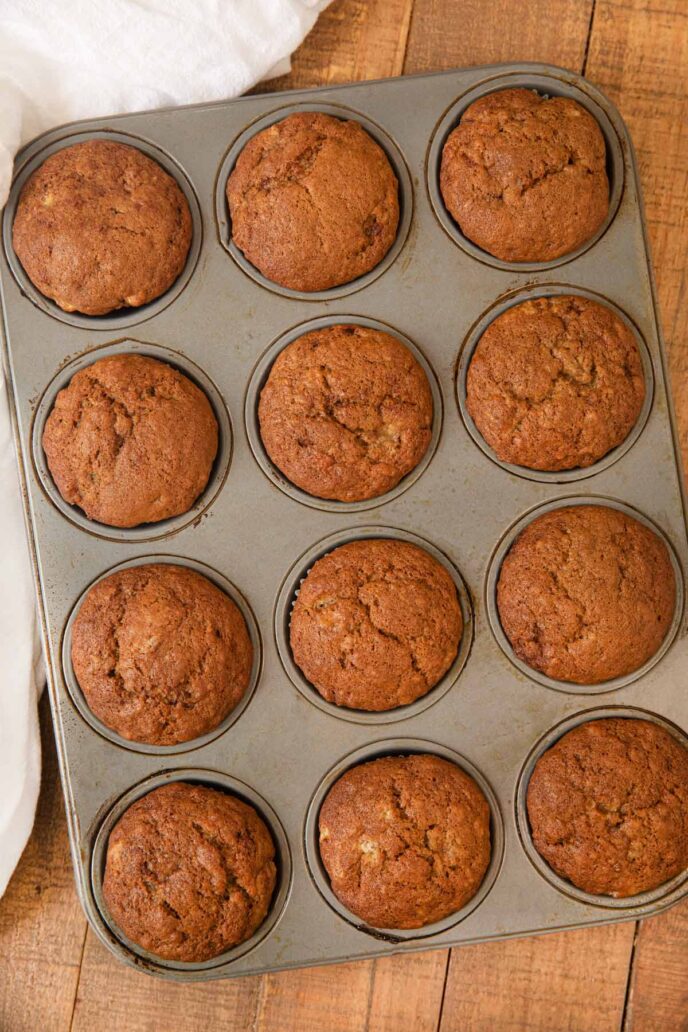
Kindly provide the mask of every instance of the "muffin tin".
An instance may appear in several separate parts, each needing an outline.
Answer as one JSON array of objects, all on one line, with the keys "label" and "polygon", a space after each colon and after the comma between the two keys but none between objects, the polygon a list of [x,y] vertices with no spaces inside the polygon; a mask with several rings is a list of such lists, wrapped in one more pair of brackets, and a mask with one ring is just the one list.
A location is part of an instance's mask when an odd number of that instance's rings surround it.
[{"label": "muffin tin", "polygon": [[[647,896],[618,900],[581,894],[549,872],[532,848],[522,799],[536,754],[576,722],[610,713],[656,719],[684,741],[688,715],[683,577],[688,558],[682,484],[632,146],[617,110],[580,76],[544,65],[508,65],[293,93],[255,96],[231,102],[118,117],[63,127],[36,140],[17,158],[17,175],[4,216],[2,276],[5,352],[49,676],[49,683],[79,896],[92,926],[118,957],[144,970],[179,980],[213,979],[623,920],[655,914],[688,893],[685,874]],[[71,617],[86,588],[112,569],[142,561],[187,562],[230,590],[255,621],[256,687],[240,711],[210,736],[169,749],[127,744],[89,717],[68,660]],[[661,654],[635,677],[589,689],[547,681],[517,663],[501,639],[492,592],[499,561],[521,522],[562,501],[611,502],[657,525],[671,546],[679,584],[675,621]],[[479,328],[523,297],[571,291],[612,304],[628,320],[639,340],[648,380],[647,405],[629,441],[591,469],[546,475],[498,464],[465,417],[463,373]],[[312,499],[285,482],[262,450],[254,406],[275,352],[301,332],[335,320],[381,326],[414,344],[429,372],[437,410],[429,458],[387,496],[357,506]],[[471,904],[445,922],[406,934],[363,926],[333,898],[319,862],[315,834],[319,802],[336,773],[371,756],[424,750],[452,757],[478,778],[491,803],[494,853],[486,881]],[[107,833],[126,804],[159,784],[179,777],[227,788],[255,805],[272,830],[278,850],[279,880],[269,918],[251,941],[203,965],[159,961],[127,942],[107,916],[100,890]],[[55,149],[96,135],[141,146],[176,176],[192,205],[195,238],[184,274],[165,296],[140,309],[99,317],[67,315],[34,292],[11,250],[11,226],[19,189],[32,169]],[[295,110],[317,110],[359,120],[387,151],[400,179],[401,219],[397,243],[373,273],[337,289],[307,296],[280,289],[250,268],[232,245],[223,187],[238,149],[252,133]],[[292,667],[286,630],[295,589],[314,559],[342,542],[371,534],[419,539],[450,569],[459,589],[466,626],[460,657],[445,681],[417,703],[383,714],[364,714],[327,705]],[[575,98],[595,114],[607,139],[612,200],[608,223],[588,246],[555,262],[523,265],[498,262],[464,239],[444,210],[436,183],[442,143],[467,103],[485,91],[520,85]],[[221,448],[209,485],[190,514],[165,523],[121,531],[94,523],[58,498],[41,449],[41,428],[56,392],[75,371],[109,351],[146,353],[170,362],[206,389],[220,422]]]}]

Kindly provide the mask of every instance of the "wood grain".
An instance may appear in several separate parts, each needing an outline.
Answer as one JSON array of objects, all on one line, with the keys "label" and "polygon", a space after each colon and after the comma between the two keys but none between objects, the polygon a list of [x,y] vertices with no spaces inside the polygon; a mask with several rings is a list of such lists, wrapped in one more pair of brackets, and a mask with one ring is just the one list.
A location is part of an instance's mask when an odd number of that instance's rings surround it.
[{"label": "wood grain", "polygon": [[86,923],[75,893],[64,808],[47,701],[45,696],[41,706],[43,736],[43,770],[41,790],[33,834],[0,905],[0,1031],[7,1032],[64,1032],[70,1025],[86,928]]},{"label": "wood grain", "polygon": [[481,1032],[485,1030],[543,1032],[617,1032],[621,1024],[633,936],[633,924],[623,924],[452,950],[440,1032]]},{"label": "wood grain", "polygon": [[688,1032],[688,899],[663,914],[641,923],[638,931],[624,1032]]},{"label": "wood grain", "polygon": [[592,0],[493,0],[464,0],[459,4],[451,0],[416,0],[412,16],[404,72],[408,74],[516,60],[545,62],[579,70],[582,66],[592,9]]}]

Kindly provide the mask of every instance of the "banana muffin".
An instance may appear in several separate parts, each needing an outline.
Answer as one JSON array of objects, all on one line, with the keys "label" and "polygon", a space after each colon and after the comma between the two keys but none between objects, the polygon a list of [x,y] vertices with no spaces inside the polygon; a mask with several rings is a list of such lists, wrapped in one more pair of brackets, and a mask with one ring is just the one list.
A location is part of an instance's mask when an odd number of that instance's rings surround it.
[{"label": "banana muffin", "polygon": [[389,539],[367,539],[346,543],[317,561],[302,582],[291,614],[290,641],[294,661],[323,698],[339,706],[370,711],[387,710],[413,702],[434,687],[451,666],[457,654],[463,628],[462,613],[453,580],[444,566],[422,548],[404,541]]},{"label": "banana muffin", "polygon": [[554,679],[583,685],[596,684],[632,673],[644,665],[660,647],[672,623],[676,598],[674,571],[666,545],[650,528],[623,512],[607,506],[583,505],[558,508],[534,519],[520,534],[503,561],[497,585],[497,604],[502,627],[516,655],[528,665]]},{"label": "banana muffin", "polygon": [[471,359],[467,375],[466,396],[468,410],[482,436],[502,461],[536,470],[558,471],[590,466],[624,441],[638,419],[645,395],[644,373],[636,341],[629,327],[608,307],[580,296],[555,296],[530,300],[511,307],[492,322],[484,332]]},{"label": "banana muffin", "polygon": [[243,149],[228,180],[226,191],[234,243],[265,277],[283,287],[306,292],[323,290],[352,281],[376,267],[395,241],[399,218],[398,181],[384,151],[356,120],[347,121],[317,112],[295,113],[257,133]]},{"label": "banana muffin", "polygon": [[72,627],[71,658],[75,676],[94,715],[107,726],[128,740],[156,745],[171,745],[197,738],[218,726],[243,698],[249,684],[254,651],[243,616],[234,602],[208,579],[190,568],[169,564],[152,564],[119,570],[96,583],[86,594]]},{"label": "banana muffin", "polygon": [[626,897],[653,890],[688,868],[688,751],[665,729],[642,719],[610,718],[589,721],[568,732],[537,761],[528,786],[527,807],[534,845],[545,861],[556,873],[587,893]]},{"label": "banana muffin", "polygon": [[444,203],[466,237],[493,256],[508,262],[548,262],[577,249],[593,237],[608,216],[609,200],[605,141],[597,121],[576,101],[561,97],[544,97],[531,90],[516,87],[484,95],[469,106],[444,145],[441,162],[440,188]]},{"label": "banana muffin", "polygon": [[192,381],[167,364],[145,356],[128,354],[105,357],[75,374],[67,386],[59,392],[44,428],[42,444],[53,480],[65,502],[80,507],[88,518],[110,526],[126,528],[156,522],[187,512],[206,487],[218,449],[218,425],[206,395]]},{"label": "banana muffin", "polygon": [[391,489],[420,462],[431,440],[433,412],[432,396],[426,374],[408,348],[392,335],[359,325],[334,325],[305,334],[288,345],[276,358],[259,399],[260,434],[270,458],[291,482],[316,497],[349,502],[378,497]]},{"label": "banana muffin", "polygon": [[184,268],[191,242],[192,222],[188,202],[176,181],[155,161],[134,147],[111,141],[95,139],[60,149],[49,157],[31,176],[21,191],[13,226],[13,247],[24,269],[36,288],[67,312],[76,312],[97,316],[125,307],[138,307],[162,295],[172,285]]},{"label": "banana muffin", "polygon": [[217,956],[250,938],[266,918],[276,883],[275,849],[269,830],[254,808],[232,795],[200,785],[173,782],[156,789],[134,802],[125,812],[109,835],[102,893],[111,918],[130,941],[157,957],[178,962],[202,962]]},{"label": "banana muffin", "polygon": [[477,783],[457,765],[434,755],[389,756],[352,767],[336,781],[324,800],[319,817],[319,850],[335,895],[346,908],[371,927],[395,929],[414,929],[437,922],[462,909],[475,895],[483,880],[491,858],[489,805]]}]

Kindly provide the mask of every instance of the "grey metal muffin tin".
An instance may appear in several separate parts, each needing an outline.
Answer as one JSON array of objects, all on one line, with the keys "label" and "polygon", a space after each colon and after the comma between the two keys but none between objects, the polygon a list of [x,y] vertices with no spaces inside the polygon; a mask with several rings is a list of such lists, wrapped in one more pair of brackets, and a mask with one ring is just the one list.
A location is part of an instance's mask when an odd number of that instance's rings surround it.
[{"label": "grey metal muffin tin", "polygon": [[[4,251],[0,258],[4,311],[4,342],[55,724],[79,896],[94,930],[119,958],[150,972],[181,980],[210,979],[597,924],[655,914],[688,893],[686,875],[646,896],[620,900],[584,895],[549,871],[532,848],[523,804],[528,775],[539,752],[568,727],[592,716],[636,713],[664,723],[682,740],[688,721],[683,575],[688,559],[681,475],[634,158],[628,135],[616,109],[590,83],[571,73],[543,65],[507,65],[292,93],[80,123],[46,134],[23,151],[4,221]],[[255,617],[256,688],[244,708],[214,735],[171,749],[130,747],[90,718],[69,665],[69,619],[85,589],[110,569],[142,559],[199,563]],[[587,499],[629,506],[667,535],[680,585],[676,617],[663,653],[637,676],[588,690],[544,679],[516,662],[500,630],[492,596],[496,565],[515,527],[544,505]],[[497,461],[465,416],[463,372],[478,329],[519,299],[570,289],[617,306],[639,338],[648,378],[648,404],[630,441],[592,468],[558,475],[506,468]],[[262,450],[254,405],[277,341],[285,343],[314,322],[376,322],[414,343],[430,370],[437,409],[431,456],[399,488],[373,503],[342,505],[310,498],[286,483]],[[205,965],[160,962],[125,941],[108,918],[100,889],[107,833],[128,801],[174,777],[217,784],[249,799],[269,822],[277,847],[281,877],[269,918],[252,940]],[[492,805],[493,861],[478,898],[444,923],[409,933],[368,929],[333,898],[316,852],[317,808],[327,785],[350,764],[378,755],[421,750],[453,756],[480,779]],[[143,308],[96,318],[64,314],[32,288],[11,250],[11,224],[20,185],[49,152],[95,135],[128,141],[154,156],[177,177],[191,202],[195,239],[185,272],[167,295]],[[310,296],[280,290],[254,271],[232,246],[223,189],[238,147],[258,128],[304,108],[359,119],[387,150],[401,183],[401,222],[398,241],[379,268],[352,284]],[[378,716],[330,707],[302,680],[288,653],[286,625],[293,592],[315,557],[346,539],[395,532],[424,540],[450,569],[460,590],[467,631],[460,659],[443,683],[417,704]],[[40,427],[60,385],[107,349],[155,354],[180,368],[207,389],[221,424],[221,450],[210,485],[189,515],[164,523],[122,532],[93,523],[59,499],[50,481],[40,443]],[[495,260],[464,239],[441,205],[436,169],[444,140],[466,105],[482,92],[518,84],[576,98],[595,114],[606,136],[612,192],[609,224],[578,253],[544,264],[511,265]]]}]

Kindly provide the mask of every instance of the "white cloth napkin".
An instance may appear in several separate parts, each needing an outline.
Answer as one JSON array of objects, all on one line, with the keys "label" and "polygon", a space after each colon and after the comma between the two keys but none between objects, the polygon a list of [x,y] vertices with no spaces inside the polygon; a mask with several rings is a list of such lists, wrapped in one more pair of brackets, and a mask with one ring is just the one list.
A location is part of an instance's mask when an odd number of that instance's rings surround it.
[{"label": "white cloth napkin", "polygon": [[[241,94],[257,82],[289,70],[289,56],[301,42],[330,0],[0,0],[0,208],[6,203],[16,149],[39,133],[68,121],[123,112],[223,99]],[[1,896],[31,831],[39,785],[40,751],[36,711],[37,690],[43,681],[34,600],[5,387],[0,376],[0,537],[3,543],[3,561],[0,565],[0,892]]]}]

